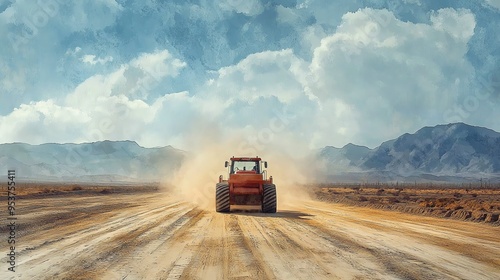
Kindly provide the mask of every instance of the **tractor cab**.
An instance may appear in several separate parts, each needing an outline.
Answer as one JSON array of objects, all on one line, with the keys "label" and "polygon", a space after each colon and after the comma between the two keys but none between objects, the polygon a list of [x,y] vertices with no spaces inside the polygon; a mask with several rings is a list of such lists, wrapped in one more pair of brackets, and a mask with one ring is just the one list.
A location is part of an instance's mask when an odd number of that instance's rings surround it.
[{"label": "tractor cab", "polygon": [[[231,160],[230,165],[229,174],[260,174],[262,169],[262,163],[266,168],[267,166],[267,162],[264,162],[260,160],[262,159],[257,157],[253,158],[244,158],[240,157],[238,158],[232,157]],[[226,161],[225,166],[228,167],[229,163],[229,162]]]},{"label": "tractor cab", "polygon": [[276,188],[273,182],[272,175],[267,179],[267,162],[258,157],[233,157],[230,160],[225,162],[225,166],[228,170],[229,175],[228,179],[224,179],[222,175],[219,176],[219,183],[216,184],[216,207],[218,212],[229,212],[231,206],[244,205],[256,205],[261,207],[262,212],[271,213],[276,213]]}]

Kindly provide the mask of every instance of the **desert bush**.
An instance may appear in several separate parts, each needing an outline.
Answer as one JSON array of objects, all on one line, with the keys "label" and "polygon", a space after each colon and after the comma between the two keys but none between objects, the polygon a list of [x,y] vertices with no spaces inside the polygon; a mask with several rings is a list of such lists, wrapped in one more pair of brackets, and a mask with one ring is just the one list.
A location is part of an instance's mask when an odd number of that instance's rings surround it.
[{"label": "desert bush", "polygon": [[392,197],[390,197],[389,199],[388,197],[388,201],[387,199],[388,203],[392,204],[401,202],[396,198]]},{"label": "desert bush", "polygon": [[436,203],[434,201],[430,200],[422,200],[417,204],[421,207],[435,207],[436,205]]},{"label": "desert bush", "polygon": [[394,192],[393,191],[392,195],[397,196],[401,195],[400,194],[400,191],[398,190]]}]

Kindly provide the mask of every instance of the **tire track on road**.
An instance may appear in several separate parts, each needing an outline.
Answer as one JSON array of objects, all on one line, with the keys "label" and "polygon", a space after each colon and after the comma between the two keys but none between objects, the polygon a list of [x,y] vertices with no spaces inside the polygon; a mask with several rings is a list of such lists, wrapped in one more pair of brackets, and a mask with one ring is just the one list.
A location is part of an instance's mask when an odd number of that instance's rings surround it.
[{"label": "tire track on road", "polygon": [[113,278],[142,279],[147,278],[152,279],[165,278],[170,266],[174,264],[177,251],[181,251],[177,247],[184,248],[186,242],[182,241],[187,233],[192,230],[193,225],[199,222],[203,215],[203,211],[196,209],[191,205],[181,209],[176,209],[178,214],[170,219],[162,221],[156,226],[146,230],[149,236],[140,246],[136,246],[129,251],[120,254],[120,261],[113,264],[106,268],[105,278]]},{"label": "tire track on road", "polygon": [[341,243],[348,244],[353,241],[376,256],[388,270],[396,272],[399,277],[419,278],[424,277],[431,279],[437,278],[450,279],[458,278],[495,279],[500,276],[498,269],[488,267],[484,263],[455,252],[448,247],[454,243],[444,241],[440,244],[435,244],[432,236],[418,237],[412,236],[412,229],[406,227],[404,223],[400,223],[397,231],[390,228],[381,227],[377,222],[383,223],[392,220],[392,216],[400,214],[380,211],[377,215],[384,215],[385,219],[376,219],[377,223],[367,220],[364,215],[360,215],[355,211],[346,215],[342,207],[339,216],[329,209],[323,209],[316,207],[307,207],[311,213],[316,215],[315,220],[308,221],[329,234],[335,233],[338,238],[343,238]]},{"label": "tire track on road", "polygon": [[[52,242],[46,240],[38,246],[34,246],[35,250],[27,250],[25,256],[20,260],[20,265],[30,267],[27,273],[35,275],[40,271],[40,275],[47,275],[47,278],[51,278],[51,275],[70,275],[73,273],[77,278],[81,271],[87,272],[93,270],[95,265],[100,261],[107,259],[103,257],[122,245],[119,242],[123,241],[126,236],[136,236],[147,229],[155,221],[137,219],[149,215],[160,219],[168,219],[175,214],[169,211],[163,211],[170,206],[158,206],[151,209],[142,210],[138,213],[130,214],[129,211],[134,211],[134,209],[130,209],[125,213],[121,213],[120,217],[114,217],[113,219],[105,221],[97,225],[95,220],[89,219],[81,223],[81,230],[67,236],[62,235],[55,233],[44,235],[43,238],[51,238],[56,241]],[[73,259],[71,263],[64,262],[61,258],[68,258]],[[65,232],[64,227],[62,227],[60,232]],[[41,262],[43,266],[38,267]],[[71,224],[69,226],[73,227],[75,225]],[[52,230],[57,232],[57,229]]]},{"label": "tire track on road", "polygon": [[[28,220],[35,226],[22,245],[27,247],[20,252],[18,278],[29,279],[44,277],[50,279],[308,279],[500,279],[500,270],[495,259],[500,253],[497,230],[474,226],[464,223],[452,222],[448,231],[441,220],[415,217],[410,220],[391,212],[356,208],[310,201],[282,208],[275,214],[242,211],[224,214],[201,209],[190,203],[177,201],[174,197],[138,193],[132,196],[118,195],[97,203],[95,198],[63,197],[61,213],[70,213],[67,219],[53,220],[54,229],[35,221],[33,217],[57,218],[64,214],[53,215],[57,207],[46,207]],[[464,253],[468,244],[475,250],[486,248],[482,259],[479,252]],[[41,207],[40,202],[34,200],[32,208]],[[476,228],[486,231],[466,233]],[[43,202],[57,202],[57,199],[50,199]],[[86,213],[84,209],[90,209],[94,213]]]}]

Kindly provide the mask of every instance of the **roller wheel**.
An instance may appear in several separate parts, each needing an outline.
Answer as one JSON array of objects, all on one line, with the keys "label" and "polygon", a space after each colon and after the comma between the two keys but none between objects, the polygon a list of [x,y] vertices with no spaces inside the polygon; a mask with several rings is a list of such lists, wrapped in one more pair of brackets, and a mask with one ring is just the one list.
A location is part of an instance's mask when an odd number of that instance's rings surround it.
[{"label": "roller wheel", "polygon": [[226,183],[217,183],[216,186],[216,211],[219,212],[229,212],[230,210],[230,204],[229,185]]},{"label": "roller wheel", "polygon": [[263,197],[262,208],[262,212],[267,213],[276,213],[277,205],[277,203],[276,188],[274,184],[265,184],[267,185],[263,185]]}]

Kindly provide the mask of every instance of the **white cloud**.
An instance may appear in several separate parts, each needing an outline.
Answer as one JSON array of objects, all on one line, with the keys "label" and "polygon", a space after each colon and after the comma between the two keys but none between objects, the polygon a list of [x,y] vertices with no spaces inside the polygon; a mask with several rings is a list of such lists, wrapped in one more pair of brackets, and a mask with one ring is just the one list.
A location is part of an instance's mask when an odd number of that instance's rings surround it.
[{"label": "white cloud", "polygon": [[[174,116],[178,117],[181,113],[175,105],[178,98],[185,97],[186,93],[168,94],[155,99],[150,103],[146,103],[144,96],[139,96],[133,92],[140,90],[147,95],[148,88],[144,87],[145,82],[158,82],[165,78],[177,75],[180,68],[184,67],[184,63],[171,57],[167,51],[158,51],[148,54],[143,54],[129,63],[120,66],[116,71],[103,75],[93,75],[80,84],[62,100],[50,100],[21,105],[10,114],[0,117],[0,129],[5,129],[9,131],[9,137],[3,141],[19,141],[36,144],[46,142],[93,141],[109,139],[115,140],[124,139],[140,139],[147,143],[148,139],[142,139],[144,128],[156,121],[164,122],[156,118],[166,103],[170,104],[169,112],[178,111]],[[125,76],[125,72],[135,68],[134,75]],[[131,85],[128,89],[123,88],[124,85]]]},{"label": "white cloud", "polygon": [[471,38],[474,33],[474,29],[476,24],[474,15],[468,10],[464,9],[454,10],[456,9],[447,8],[445,9],[441,9],[431,15],[431,21],[433,25],[437,30],[441,30],[446,32],[455,38],[465,41],[467,41]]},{"label": "white cloud", "polygon": [[130,64],[132,66],[142,70],[150,76],[156,79],[161,79],[167,76],[171,76],[174,77],[178,75],[180,70],[186,66],[186,63],[178,59],[173,58],[170,53],[166,49],[161,51],[156,51],[150,54],[142,54],[137,58],[132,60]]},{"label": "white cloud", "polygon": [[106,75],[96,75],[92,76],[77,86],[73,92],[67,95],[66,100],[69,104],[93,108],[95,100],[112,97],[113,96],[125,96],[131,99],[137,99],[146,100],[152,88],[165,78],[177,76],[180,70],[185,67],[185,63],[172,57],[167,50],[163,50],[150,53],[143,53],[137,58],[133,59],[127,64],[122,65],[116,70]]},{"label": "white cloud", "polygon": [[221,97],[230,99],[237,98],[243,98],[249,100],[255,99],[264,96],[264,97],[275,96],[282,101],[287,101],[301,94],[301,81],[305,79],[307,63],[296,57],[290,49],[279,51],[269,51],[253,54],[242,60],[236,65],[222,68],[218,71],[219,77],[212,85]]},{"label": "white cloud", "polygon": [[203,102],[203,111],[206,116],[211,116],[221,129],[220,133],[229,139],[242,138],[239,142],[247,151],[259,150],[269,152],[273,150],[289,149],[297,155],[302,154],[310,147],[317,147],[318,142],[324,143],[325,137],[333,132],[322,130],[330,127],[325,124],[335,123],[343,118],[335,119],[335,111],[341,106],[340,102],[333,104],[320,104],[315,96],[308,90],[308,67],[309,63],[297,57],[290,49],[278,51],[269,51],[250,55],[235,65],[218,70],[218,77],[210,81],[207,85],[202,96],[198,96]]},{"label": "white cloud", "polygon": [[66,103],[72,106],[77,106],[84,109],[91,109],[94,105],[97,100],[110,97],[114,88],[119,84],[125,82],[123,74],[127,66],[121,66],[120,69],[107,75],[95,75],[87,79],[83,82],[77,86],[73,92],[67,95],[66,99]]},{"label": "white cloud", "polygon": [[11,66],[7,63],[3,61],[0,61],[0,86],[2,94],[18,94],[21,92],[23,92],[26,86],[26,69],[16,69]]},{"label": "white cloud", "polygon": [[230,11],[235,11],[235,12],[244,14],[248,16],[254,16],[259,14],[263,12],[263,7],[260,2],[259,0],[226,0],[222,1],[219,1],[219,8],[220,6],[223,10]]},{"label": "white cloud", "polygon": [[277,13],[277,18],[278,22],[284,23],[293,24],[299,21],[300,19],[300,15],[298,15],[295,11],[295,9],[289,8],[284,7],[280,5],[278,5],[276,9]]},{"label": "white cloud", "polygon": [[500,0],[486,0],[487,3],[491,6],[495,8],[500,10]]},{"label": "white cloud", "polygon": [[[210,78],[203,87],[175,90],[168,94],[161,87],[177,79],[184,79],[182,83],[201,83],[199,73],[183,74],[194,67],[179,59],[179,53],[158,50],[140,54],[123,63],[115,53],[108,57],[106,53],[85,45],[64,47],[68,60],[99,66],[100,74],[92,73],[72,88],[64,98],[19,106],[18,110],[0,118],[0,130],[9,129],[13,131],[11,140],[28,142],[93,141],[107,139],[131,139],[147,146],[160,146],[170,144],[180,148],[190,149],[189,145],[194,138],[203,138],[207,128],[216,130],[218,136],[237,136],[263,147],[273,147],[297,151],[297,147],[320,147],[326,145],[342,146],[348,142],[374,146],[387,139],[418,128],[443,122],[443,111],[455,105],[464,95],[475,72],[465,57],[470,39],[474,33],[475,19],[469,10],[444,9],[429,14],[430,24],[417,24],[400,20],[387,10],[364,9],[345,14],[336,29],[327,27],[334,21],[331,12],[341,13],[330,6],[324,9],[316,2],[306,2],[301,11],[315,6],[317,23],[308,25],[298,30],[302,37],[294,47],[280,50],[273,45],[274,52],[269,45],[260,46],[260,39],[274,35],[252,20],[232,29],[223,25],[224,32],[236,32],[237,42],[239,31],[256,33],[254,54],[247,55],[229,40],[210,37],[208,40],[220,41],[219,56],[232,58],[210,65],[225,65],[208,74]],[[240,7],[237,1],[227,1],[220,5],[223,9],[251,16],[262,12],[264,8],[258,2],[244,1]],[[279,22],[294,22],[310,18],[311,11],[303,13],[278,6]],[[58,129],[58,134],[49,134],[50,129],[44,129],[49,123]],[[59,112],[58,116],[69,115],[59,121],[51,112]],[[155,38],[169,37],[164,33],[155,34]],[[310,50],[311,59],[301,55]],[[93,27],[102,27],[109,23],[101,22]],[[191,6],[190,11],[199,12],[198,7]],[[236,56],[238,63],[230,63]],[[215,22],[210,28],[218,28]],[[98,67],[83,67],[90,70]]]},{"label": "white cloud", "polygon": [[76,47],[73,49],[69,49],[66,51],[66,55],[69,55],[74,56],[78,54],[80,52],[81,52],[82,49],[80,47]]},{"label": "white cloud", "polygon": [[326,37],[328,35],[327,34],[320,25],[314,25],[307,27],[302,33],[301,40],[301,44],[304,49],[308,50],[312,53],[320,44],[322,39]]},{"label": "white cloud", "polygon": [[104,58],[96,58],[96,55],[84,55],[81,59],[81,61],[87,64],[94,65],[98,64],[102,65],[107,63],[113,61],[113,57],[109,56],[107,56]]},{"label": "white cloud", "polygon": [[421,5],[422,5],[421,1],[419,0],[403,0],[404,3],[409,4],[415,4],[420,6]]},{"label": "white cloud", "polygon": [[[344,15],[342,23],[334,34],[323,39],[320,46],[315,49],[311,67],[312,74],[311,89],[324,102],[337,99],[353,110],[348,113],[360,127],[359,133],[347,141],[373,146],[379,143],[380,139],[389,139],[407,131],[415,130],[424,125],[444,122],[443,109],[452,107],[456,103],[460,93],[474,73],[471,65],[464,59],[467,49],[467,43],[474,28],[474,17],[464,10],[441,10],[432,16],[432,25],[416,24],[401,21],[385,10],[364,9],[357,12]],[[455,25],[461,26],[463,30],[459,30]]]},{"label": "white cloud", "polygon": [[166,77],[175,77],[186,64],[173,57],[165,50],[145,53],[132,60],[115,71],[106,75],[94,75],[76,87],[74,91],[68,95],[65,101],[68,106],[77,106],[88,113],[92,118],[85,137],[92,140],[113,139],[135,139],[140,138],[145,125],[152,123],[166,102],[170,102],[173,98],[168,95],[155,99],[151,105],[145,102],[152,87]]},{"label": "white cloud", "polygon": [[27,104],[23,104],[7,116],[0,116],[0,128],[10,132],[2,136],[3,142],[24,142],[38,144],[49,142],[71,142],[81,140],[81,128],[85,126],[90,119],[87,114],[76,108],[57,105],[53,100],[34,102]]}]

